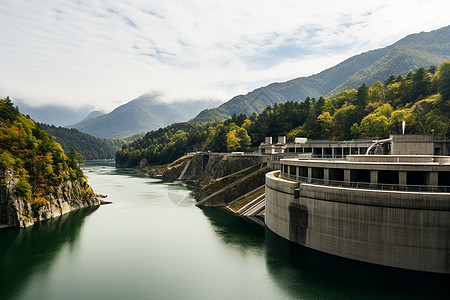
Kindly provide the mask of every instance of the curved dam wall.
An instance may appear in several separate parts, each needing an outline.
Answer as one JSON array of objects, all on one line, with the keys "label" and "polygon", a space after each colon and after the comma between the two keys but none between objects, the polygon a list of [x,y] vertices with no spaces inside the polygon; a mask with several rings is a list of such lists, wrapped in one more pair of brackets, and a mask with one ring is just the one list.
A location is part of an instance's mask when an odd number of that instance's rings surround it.
[{"label": "curved dam wall", "polygon": [[[266,196],[265,221],[268,228],[284,238],[312,249],[343,257],[371,263],[414,270],[450,274],[450,193],[418,193],[368,190],[333,187],[296,182],[277,178],[272,173],[266,173]],[[297,188],[299,193],[294,193]]]}]

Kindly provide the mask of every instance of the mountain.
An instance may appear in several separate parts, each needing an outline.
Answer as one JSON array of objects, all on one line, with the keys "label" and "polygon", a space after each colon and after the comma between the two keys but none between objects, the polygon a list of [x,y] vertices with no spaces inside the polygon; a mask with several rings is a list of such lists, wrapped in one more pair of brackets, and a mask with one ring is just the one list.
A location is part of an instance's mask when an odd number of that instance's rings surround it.
[{"label": "mountain", "polygon": [[105,114],[106,113],[104,113],[100,111],[92,111],[87,117],[80,121],[80,122],[87,121],[87,120],[95,118]]},{"label": "mountain", "polygon": [[73,109],[65,106],[53,105],[37,106],[33,106],[26,104],[24,100],[15,99],[14,101],[17,106],[22,114],[32,116],[33,120],[40,123],[51,124],[58,126],[66,126],[78,122],[84,118],[93,109],[89,107],[84,107],[77,109]]},{"label": "mountain", "polygon": [[109,113],[85,120],[67,127],[76,129],[100,138],[114,138],[123,137],[143,132],[154,130],[178,122],[186,121],[193,117],[201,110],[210,107],[214,107],[220,103],[217,101],[196,101],[184,102],[166,103],[162,102],[158,99],[158,95],[149,95],[145,94],[117,108]]},{"label": "mountain", "polygon": [[[430,68],[426,70],[422,67],[405,76],[398,75],[386,78],[384,85],[377,82],[370,87],[363,85],[356,91],[346,91],[335,97],[314,99],[309,99],[299,102],[290,101],[269,107],[259,114],[253,114],[247,117],[241,114],[220,122],[209,122],[201,123],[187,122],[174,124],[146,134],[121,147],[116,153],[116,165],[130,167],[152,165],[160,165],[174,162],[171,168],[164,176],[172,177],[183,169],[182,160],[189,157],[173,162],[187,153],[202,151],[225,152],[242,151],[250,145],[256,147],[262,144],[266,137],[286,136],[287,141],[293,142],[297,136],[315,140],[331,140],[338,141],[364,138],[370,140],[387,138],[391,134],[401,134],[406,123],[406,134],[433,134],[441,139],[450,138],[450,60],[442,63],[438,69]],[[152,174],[160,174],[161,168],[153,168]],[[445,154],[446,149],[436,149],[436,153]]]},{"label": "mountain", "polygon": [[371,86],[373,82],[386,80],[390,75],[405,74],[420,67],[428,68],[432,65],[438,66],[444,61],[450,59],[450,25],[437,30],[410,35],[387,47],[363,53],[352,57],[333,67],[311,76],[297,78],[283,83],[273,83],[257,89],[244,95],[240,95],[235,97],[216,108],[204,110],[194,118],[192,122],[201,122],[226,119],[234,115],[244,113],[250,116],[253,112],[260,113],[262,108],[277,103],[283,103],[289,101],[302,101],[308,97],[332,96],[345,89],[357,88],[364,83]]}]

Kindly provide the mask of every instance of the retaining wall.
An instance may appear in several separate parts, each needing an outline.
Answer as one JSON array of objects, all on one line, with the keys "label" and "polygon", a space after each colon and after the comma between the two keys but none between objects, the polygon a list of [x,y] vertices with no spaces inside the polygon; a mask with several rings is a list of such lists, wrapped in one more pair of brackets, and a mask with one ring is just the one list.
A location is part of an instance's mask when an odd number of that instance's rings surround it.
[{"label": "retaining wall", "polygon": [[[389,266],[415,270],[450,274],[450,193],[418,193],[368,190],[333,187],[296,182],[275,178],[272,171],[266,175],[266,197],[265,220],[267,227],[277,234],[291,241],[319,251],[352,259]],[[300,191],[296,199],[295,188]]]}]

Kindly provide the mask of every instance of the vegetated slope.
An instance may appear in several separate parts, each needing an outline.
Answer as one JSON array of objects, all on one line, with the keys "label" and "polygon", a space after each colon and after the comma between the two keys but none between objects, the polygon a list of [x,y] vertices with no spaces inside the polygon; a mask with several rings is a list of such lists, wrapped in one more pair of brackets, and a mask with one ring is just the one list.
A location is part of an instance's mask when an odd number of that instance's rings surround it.
[{"label": "vegetated slope", "polygon": [[122,145],[138,136],[127,137],[129,138],[105,139],[98,138],[75,129],[70,129],[62,127],[57,127],[53,125],[39,124],[41,128],[45,130],[49,134],[55,137],[56,142],[58,142],[66,153],[73,149],[80,153],[86,160],[105,159],[113,159],[117,150],[119,150]]},{"label": "vegetated slope", "polygon": [[450,137],[450,61],[445,61],[439,68],[431,67],[429,69],[419,68],[405,76],[390,76],[382,83],[377,81],[370,87],[363,84],[357,89],[342,91],[332,98],[307,99],[301,102],[290,101],[266,107],[262,113],[248,116],[240,114],[220,123],[180,123],[149,133],[134,141],[125,145],[116,154],[116,163],[128,166],[137,166],[144,157],[150,164],[160,164],[172,161],[180,157],[186,152],[199,149],[198,147],[216,152],[246,151],[249,145],[258,146],[266,136],[287,136],[288,140],[293,141],[295,137],[305,137],[315,139],[343,140],[375,137],[384,138],[393,133],[401,134],[402,122],[406,121],[406,133],[432,133]]},{"label": "vegetated slope", "polygon": [[450,26],[430,32],[424,32],[410,35],[390,46],[380,49],[374,50],[352,57],[333,67],[311,76],[298,78],[285,82],[272,84],[257,89],[245,95],[240,95],[235,97],[216,108],[204,110],[194,118],[192,122],[201,122],[226,119],[235,114],[242,114],[250,115],[254,112],[260,113],[264,107],[278,103],[283,103],[289,101],[302,101],[308,97],[333,96],[342,90],[356,88],[363,83],[370,85],[374,82],[384,80],[392,74],[406,75],[407,73],[420,67],[438,66],[444,61],[450,59]]},{"label": "vegetated slope", "polygon": [[152,164],[164,164],[175,161],[186,153],[203,149],[207,137],[210,131],[216,124],[211,122],[202,124],[185,122],[183,123],[176,123],[158,130],[149,132],[142,136],[126,144],[117,152],[115,157],[117,165],[132,167],[136,166],[145,158]]},{"label": "vegetated slope", "polygon": [[8,98],[0,100],[0,223],[15,226],[26,227],[31,225],[36,221],[48,219],[79,208],[101,204],[98,196],[94,194],[78,164],[77,155],[73,150],[67,157],[63,151],[61,146],[57,143],[33,121],[19,113]]},{"label": "vegetated slope", "polygon": [[118,107],[110,113],[86,120],[66,127],[74,128],[100,138],[114,138],[123,137],[153,130],[178,122],[186,121],[196,115],[198,112],[207,107],[211,107],[218,104],[218,102],[210,101],[193,101],[181,103],[166,103],[159,101],[157,95],[143,95],[138,98]]}]

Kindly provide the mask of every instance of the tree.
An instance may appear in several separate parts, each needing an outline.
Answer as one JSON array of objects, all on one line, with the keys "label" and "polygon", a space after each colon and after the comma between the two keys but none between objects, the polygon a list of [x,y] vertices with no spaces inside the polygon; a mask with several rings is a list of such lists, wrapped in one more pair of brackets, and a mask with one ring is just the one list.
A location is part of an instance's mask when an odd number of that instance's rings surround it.
[{"label": "tree", "polygon": [[369,89],[364,82],[358,89],[357,91],[356,100],[356,106],[360,109],[358,110],[363,110],[367,104],[368,102],[368,93]]},{"label": "tree", "polygon": [[68,156],[69,160],[72,160],[77,164],[81,166],[84,164],[84,157],[73,148],[71,148],[67,154],[67,158]]},{"label": "tree", "polygon": [[430,68],[426,71],[431,74],[435,74],[437,70],[437,67],[434,65],[430,66]]},{"label": "tree", "polygon": [[412,84],[411,89],[412,93],[411,97],[413,98],[410,100],[416,100],[420,98],[422,98],[428,95],[429,95],[431,88],[431,77],[422,66],[421,68],[419,68],[413,73],[412,78]]},{"label": "tree", "polygon": [[441,95],[443,100],[445,101],[449,101],[450,99],[450,61],[444,61],[439,68],[438,79],[438,91]]},{"label": "tree", "polygon": [[384,86],[387,87],[391,84],[396,82],[396,77],[393,75],[392,74],[389,78],[384,81]]},{"label": "tree", "polygon": [[232,130],[228,132],[226,136],[227,150],[230,151],[235,151],[239,149],[240,147],[239,139],[237,136],[236,130]]},{"label": "tree", "polygon": [[368,91],[368,100],[370,103],[377,102],[384,102],[385,98],[384,89],[383,84],[379,81],[378,81],[373,84],[373,85]]},{"label": "tree", "polygon": [[238,132],[237,130],[237,135],[236,135],[239,140],[240,148],[240,150],[244,151],[248,151],[250,148],[251,143],[251,139],[247,132],[248,131],[244,128],[239,128]]},{"label": "tree", "polygon": [[354,123],[359,122],[356,115],[356,108],[353,104],[348,106],[345,106],[337,110],[336,111],[332,118],[333,126],[333,138],[338,140],[349,139],[351,138],[351,134],[350,129]]},{"label": "tree", "polygon": [[317,117],[317,121],[319,124],[320,131],[321,133],[320,138],[329,139],[330,139],[331,135],[332,127],[333,125],[332,118],[329,112],[324,112]]}]

